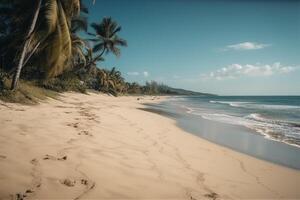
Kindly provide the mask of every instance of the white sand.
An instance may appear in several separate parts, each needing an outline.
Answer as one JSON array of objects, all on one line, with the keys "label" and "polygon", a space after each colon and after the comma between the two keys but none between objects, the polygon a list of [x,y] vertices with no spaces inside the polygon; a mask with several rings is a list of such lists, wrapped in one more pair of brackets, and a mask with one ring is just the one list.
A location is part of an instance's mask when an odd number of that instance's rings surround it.
[{"label": "white sand", "polygon": [[27,199],[88,199],[188,199],[192,200],[209,199],[242,199],[248,198],[273,199],[277,198],[300,199],[300,171],[287,168],[254,158],[214,144],[186,132],[177,127],[174,121],[154,113],[143,111],[135,108],[144,107],[141,103],[146,102],[153,102],[150,97],[137,101],[137,97],[120,97],[116,98],[97,94],[84,95],[67,92],[61,100],[51,100],[36,106],[29,106],[1,103],[0,108],[0,199],[22,198],[24,194]]}]

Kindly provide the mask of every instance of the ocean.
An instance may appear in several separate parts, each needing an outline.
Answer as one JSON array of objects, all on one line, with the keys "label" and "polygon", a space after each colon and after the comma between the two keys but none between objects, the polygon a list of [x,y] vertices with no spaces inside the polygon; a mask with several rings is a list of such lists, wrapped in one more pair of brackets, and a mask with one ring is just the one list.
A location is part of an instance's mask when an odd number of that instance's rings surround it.
[{"label": "ocean", "polygon": [[151,105],[151,109],[160,110],[175,119],[180,127],[194,134],[213,142],[256,157],[293,168],[300,169],[300,96],[211,96],[207,97],[188,96],[184,97],[172,97],[158,105]]}]

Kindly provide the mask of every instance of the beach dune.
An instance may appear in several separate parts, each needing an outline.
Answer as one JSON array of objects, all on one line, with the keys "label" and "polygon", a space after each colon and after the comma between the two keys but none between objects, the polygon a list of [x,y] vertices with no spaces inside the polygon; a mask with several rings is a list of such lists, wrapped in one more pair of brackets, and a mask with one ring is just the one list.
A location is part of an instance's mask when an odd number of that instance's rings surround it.
[{"label": "beach dune", "polygon": [[265,199],[300,199],[300,171],[277,165],[245,155],[207,141],[184,131],[176,126],[176,122],[158,114],[145,111],[137,108],[145,108],[144,103],[153,103],[161,101],[163,97],[153,99],[153,97],[112,97],[105,95],[92,93],[88,95],[73,93],[66,93],[59,100],[50,99],[38,105],[30,106],[12,104],[1,102],[0,109],[0,199],[149,199],[188,199],[192,200],[209,199],[252,199],[256,198]]}]

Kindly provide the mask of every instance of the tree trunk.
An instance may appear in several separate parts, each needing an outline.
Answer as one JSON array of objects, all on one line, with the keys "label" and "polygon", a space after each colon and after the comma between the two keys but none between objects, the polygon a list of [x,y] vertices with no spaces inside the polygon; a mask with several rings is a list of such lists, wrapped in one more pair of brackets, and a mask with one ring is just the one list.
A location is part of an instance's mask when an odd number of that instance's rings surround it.
[{"label": "tree trunk", "polygon": [[27,57],[23,63],[23,66],[21,67],[24,67],[33,55],[36,51],[37,50],[41,43],[42,42],[38,42],[36,45]]},{"label": "tree trunk", "polygon": [[89,68],[91,64],[95,62],[100,58],[101,58],[101,57],[104,53],[106,49],[105,47],[100,54],[93,59],[91,59],[93,60],[89,62],[84,66],[87,68]]},{"label": "tree trunk", "polygon": [[[42,42],[38,42],[36,45],[26,58],[26,60],[24,57],[25,62],[24,60],[23,63],[22,67],[24,67],[36,51],[41,43]],[[16,71],[16,67],[15,67],[11,69],[9,69],[11,70],[7,73],[11,75],[12,74]]]},{"label": "tree trunk", "polygon": [[27,49],[30,43],[32,38],[31,36],[33,32],[36,25],[37,20],[41,6],[41,1],[43,0],[36,0],[36,7],[34,15],[30,26],[25,39],[20,58],[18,62],[18,63],[15,74],[14,74],[11,86],[11,90],[15,90],[17,88],[19,79],[23,65],[24,61],[27,51]]}]

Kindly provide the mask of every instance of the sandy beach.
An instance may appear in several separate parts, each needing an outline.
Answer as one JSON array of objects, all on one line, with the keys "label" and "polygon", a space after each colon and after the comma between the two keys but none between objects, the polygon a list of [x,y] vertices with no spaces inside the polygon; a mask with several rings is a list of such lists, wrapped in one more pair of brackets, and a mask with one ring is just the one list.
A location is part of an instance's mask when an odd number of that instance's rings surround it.
[{"label": "sandy beach", "polygon": [[300,171],[273,164],[229,149],[212,143],[188,133],[177,127],[175,121],[155,113],[148,112],[137,108],[145,108],[144,103],[156,103],[165,98],[141,97],[113,97],[101,94],[91,93],[87,95],[75,93],[66,93],[57,100],[51,99],[34,106],[29,106],[0,102],[0,199],[130,199],[188,199],[192,200],[209,199],[300,199]]}]

